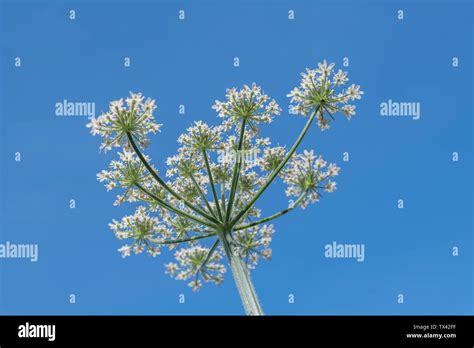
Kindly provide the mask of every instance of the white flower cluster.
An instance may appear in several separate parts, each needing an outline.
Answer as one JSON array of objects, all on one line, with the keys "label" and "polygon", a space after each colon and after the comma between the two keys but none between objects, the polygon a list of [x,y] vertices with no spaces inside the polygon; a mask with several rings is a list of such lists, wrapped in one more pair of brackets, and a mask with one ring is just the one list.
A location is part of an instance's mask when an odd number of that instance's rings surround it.
[{"label": "white flower cluster", "polygon": [[277,168],[281,163],[286,155],[286,151],[284,147],[280,146],[274,147],[268,147],[264,147],[263,154],[259,159],[258,163],[260,167],[263,171],[271,172]]},{"label": "white flower cluster", "polygon": [[191,278],[195,278],[187,284],[195,291],[201,288],[202,284],[198,276],[201,275],[205,282],[213,282],[218,285],[223,282],[223,275],[226,271],[225,266],[218,262],[222,260],[222,256],[218,250],[215,250],[209,258],[208,257],[210,250],[211,249],[199,246],[193,246],[191,247],[181,249],[175,252],[175,257],[178,263],[170,263],[166,264],[166,273],[174,277],[178,280],[187,280]]},{"label": "white flower cluster", "polygon": [[136,254],[142,253],[146,249],[149,254],[154,257],[160,253],[160,249],[153,243],[156,238],[162,238],[170,235],[170,232],[164,224],[160,223],[156,217],[150,217],[147,212],[145,206],[139,206],[134,215],[126,216],[119,221],[114,220],[109,225],[109,226],[119,240],[128,239],[132,239],[132,243],[124,245],[118,250],[124,258],[131,255],[132,250]]},{"label": "white flower cluster", "polygon": [[303,153],[293,156],[286,168],[282,172],[281,176],[288,187],[286,191],[287,197],[304,195],[302,199],[301,206],[303,209],[307,206],[309,202],[313,203],[319,200],[321,195],[319,190],[322,189],[328,192],[333,192],[336,188],[336,182],[329,179],[338,175],[340,168],[333,164],[329,164],[320,156],[316,157],[313,151],[305,151]]},{"label": "white flower cluster", "polygon": [[260,87],[253,83],[251,88],[246,85],[241,89],[232,88],[227,90],[226,99],[224,102],[216,100],[212,108],[217,111],[219,116],[223,118],[223,125],[225,129],[229,129],[232,125],[239,124],[244,118],[253,130],[257,130],[258,123],[272,123],[274,116],[281,114],[281,109],[275,100],[271,100],[267,95],[263,93]]},{"label": "white flower cluster", "polygon": [[[259,156],[270,143],[268,138],[258,138],[255,133],[247,133],[244,138],[243,150],[239,153],[238,149],[238,140],[235,135],[222,132],[219,137],[214,137],[214,142],[208,144],[210,149],[218,149],[216,162],[209,156],[211,172],[215,183],[218,187],[221,194],[223,189],[228,191],[230,189],[233,170],[236,160],[242,161],[242,166],[237,189],[235,205],[237,209],[243,207],[253,196],[265,179],[262,173],[258,172]],[[168,170],[166,174],[172,186],[189,201],[199,205],[203,204],[199,191],[209,196],[209,180],[203,154],[199,151],[191,151],[186,147],[181,147],[177,155],[172,156],[167,159]],[[258,216],[258,209],[253,209],[249,212],[249,216]],[[211,198],[209,204],[215,210],[216,202]],[[247,158],[246,154],[252,154],[251,158]],[[217,152],[209,151],[210,156]]]},{"label": "white flower cluster", "polygon": [[178,141],[179,144],[185,147],[188,147],[199,151],[205,149],[212,149],[216,142],[220,140],[220,137],[223,130],[221,126],[211,127],[205,123],[201,121],[196,121],[194,125],[188,128],[186,133],[179,136]]},{"label": "white flower cluster", "polygon": [[[181,154],[168,158],[167,162],[168,168],[166,175],[170,178],[169,185],[185,199],[189,202],[199,206],[204,203],[201,194],[207,194],[208,177],[205,175],[203,165],[194,152],[186,151],[182,151]],[[174,201],[173,197],[167,197],[171,200]]]},{"label": "white flower cluster", "polygon": [[235,241],[235,247],[239,254],[246,264],[249,269],[254,269],[258,262],[261,257],[265,259],[270,259],[272,255],[272,251],[270,245],[274,231],[273,225],[261,225],[239,230],[234,232],[233,237]]},{"label": "white flower cluster", "polygon": [[[262,219],[261,212],[255,205],[257,199],[277,176],[287,185],[286,196],[297,197],[295,204],[304,208],[320,199],[321,191],[332,192],[337,188],[333,178],[339,174],[339,168],[334,164],[329,164],[311,151],[304,151],[301,155],[294,152],[296,147],[272,146],[269,137],[260,137],[259,124],[271,123],[281,110],[277,103],[264,93],[260,87],[253,84],[240,89],[232,88],[227,90],[225,101],[216,101],[213,107],[223,121],[219,126],[212,126],[200,121],[193,123],[177,140],[180,146],[176,154],[167,159],[164,179],[140,149],[148,146],[148,133],[157,133],[161,126],[154,121],[155,101],[131,92],[129,98],[111,102],[109,111],[90,121],[91,134],[102,136],[101,150],[109,150],[113,147],[123,147],[117,159],[112,161],[109,167],[98,174],[98,178],[110,190],[117,188],[123,190],[114,204],[118,205],[125,201],[143,203],[133,215],[111,223],[110,227],[119,239],[133,240],[119,249],[124,257],[147,250],[150,255],[156,256],[164,246],[174,251],[176,262],[166,263],[166,272],[177,279],[186,280],[193,290],[198,290],[204,282],[222,283],[226,269],[221,263],[225,249],[216,243],[211,249],[202,245],[205,238],[229,242],[250,270],[262,259],[269,259],[272,254],[270,245],[274,231],[273,224],[264,224],[288,212],[288,208]],[[291,92],[291,113],[316,118],[321,129],[327,129],[335,113],[342,112],[349,120],[355,113],[355,107],[348,102],[360,99],[363,93],[357,84],[344,88],[348,80],[346,71],[334,71],[334,65],[324,62],[303,74],[300,85]],[[305,135],[302,130],[298,141],[297,146]],[[159,215],[160,220],[150,214]]]},{"label": "white flower cluster", "polygon": [[[269,173],[262,171],[260,158],[265,149],[269,147],[271,143],[269,138],[258,137],[257,133],[249,132],[244,135],[243,147],[239,155],[238,146],[238,138],[233,134],[227,135],[218,146],[219,150],[223,153],[237,153],[237,156],[222,156],[215,166],[216,176],[220,178],[228,191],[229,190],[232,177],[233,168],[236,160],[241,161],[241,169],[236,193],[235,208],[232,213],[232,217],[238,213],[240,209],[244,208],[247,204],[254,196],[258,190],[265,181]],[[260,217],[260,210],[254,206],[242,219],[249,217]],[[248,157],[246,154],[252,154]]]},{"label": "white flower cluster", "polygon": [[147,135],[151,132],[156,134],[160,129],[161,125],[156,123],[152,114],[156,108],[155,101],[149,98],[145,100],[141,93],[134,93],[130,92],[130,97],[126,99],[124,104],[123,98],[110,103],[109,111],[97,117],[92,118],[87,127],[91,128],[91,134],[102,136],[103,140],[100,149],[106,151],[110,150],[114,147],[128,146],[127,132],[131,134],[139,143],[142,147],[146,147],[149,142]]},{"label": "white flower cluster", "polygon": [[[118,195],[114,205],[120,205],[123,201],[135,202],[144,196],[136,187],[136,184],[141,184],[145,186],[153,185],[150,174],[135,153],[124,148],[123,152],[118,152],[119,160],[112,160],[108,170],[103,170],[97,174],[97,177],[100,182],[105,182],[105,186],[108,192],[109,191],[115,188],[123,188],[125,190],[123,195]],[[149,161],[148,155],[143,157],[148,161]]]},{"label": "white flower cluster", "polygon": [[[361,98],[363,93],[360,89],[360,86],[352,84],[346,89],[342,88],[348,80],[347,73],[340,70],[334,72],[334,63],[328,64],[325,59],[322,63],[318,63],[318,68],[314,69],[306,69],[306,72],[301,74],[302,78],[299,87],[294,88],[288,95],[293,103],[290,107],[289,113],[306,116],[316,111],[319,127],[323,130],[328,129],[330,121],[334,119],[333,115],[338,112],[342,112],[347,119],[351,119],[355,114],[355,106],[347,103]],[[330,118],[325,117],[327,114]]]}]

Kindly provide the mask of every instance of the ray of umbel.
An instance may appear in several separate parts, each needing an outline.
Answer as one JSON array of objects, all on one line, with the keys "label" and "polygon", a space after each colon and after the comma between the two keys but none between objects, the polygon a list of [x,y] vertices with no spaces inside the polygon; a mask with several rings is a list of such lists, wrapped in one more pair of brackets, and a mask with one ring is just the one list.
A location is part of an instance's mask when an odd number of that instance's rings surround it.
[{"label": "ray of umbel", "polygon": [[[340,173],[336,164],[328,163],[312,150],[296,152],[314,122],[322,130],[328,129],[339,112],[349,120],[355,115],[355,106],[348,103],[360,99],[363,93],[358,85],[345,86],[348,80],[347,73],[341,70],[335,71],[334,65],[323,61],[314,69],[305,69],[299,85],[288,94],[291,99],[290,113],[308,118],[291,148],[273,146],[269,138],[261,136],[261,127],[272,122],[282,111],[279,105],[254,84],[238,89],[228,89],[224,101],[216,101],[213,107],[221,120],[220,125],[212,126],[200,121],[194,122],[178,139],[179,147],[176,154],[166,160],[167,170],[161,174],[145,151],[149,145],[149,134],[159,132],[162,126],[155,121],[155,100],[144,98],[141,93],[131,93],[128,98],[111,102],[109,111],[92,120],[87,126],[91,128],[91,133],[102,137],[101,150],[106,151],[119,148],[117,156],[106,169],[97,174],[99,181],[104,182],[107,190],[119,190],[114,204],[119,205],[125,202],[139,203],[134,213],[119,220],[113,220],[109,225],[116,237],[127,241],[119,250],[123,257],[146,252],[154,258],[166,249],[174,254],[175,261],[165,264],[166,273],[179,280],[185,280],[193,290],[199,290],[204,282],[223,283],[227,263],[231,271],[247,315],[264,315],[250,273],[261,258],[270,260],[272,253],[270,246],[274,229],[271,222],[298,207],[304,209],[321,198],[321,191],[332,192],[337,188],[333,178]],[[282,205],[282,209],[265,216],[255,205],[268,188],[279,177],[287,186],[285,194],[292,198],[290,206]]]}]

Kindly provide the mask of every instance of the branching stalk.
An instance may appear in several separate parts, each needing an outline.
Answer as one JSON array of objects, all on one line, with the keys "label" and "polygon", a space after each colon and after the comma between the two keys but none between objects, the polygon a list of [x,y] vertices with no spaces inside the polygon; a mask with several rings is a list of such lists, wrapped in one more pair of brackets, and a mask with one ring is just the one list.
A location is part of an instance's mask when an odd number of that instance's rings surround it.
[{"label": "branching stalk", "polygon": [[153,169],[146,160],[137,146],[130,132],[126,132],[129,142],[137,155],[143,164],[154,178],[155,178],[160,185],[164,188],[172,195],[181,202],[183,202],[187,207],[216,224],[220,224],[216,219],[209,215],[201,209],[195,207],[187,201],[166,184]]},{"label": "branching stalk", "polygon": [[236,156],[236,162],[234,168],[231,189],[230,191],[228,204],[226,212],[226,217],[225,221],[228,222],[230,219],[232,212],[233,205],[239,177],[241,166],[241,157],[240,153],[242,149],[245,131],[246,119],[244,118],[242,122],[239,141],[238,148]]},{"label": "branching stalk", "polygon": [[202,190],[200,186],[195,179],[193,175],[190,176],[191,180],[198,191],[202,199],[211,215],[215,218],[216,218],[216,216],[208,201],[206,196]]},{"label": "branching stalk", "polygon": [[294,203],[293,203],[287,208],[279,212],[267,217],[257,221],[244,225],[237,226],[233,229],[235,230],[240,230],[245,229],[265,223],[275,219],[282,216],[296,208],[303,200],[305,198],[306,192],[303,192]]},{"label": "branching stalk", "polygon": [[217,239],[214,243],[210,250],[209,251],[204,261],[200,266],[197,272],[197,274],[205,267],[211,258],[216,249],[220,242],[220,239]]},{"label": "branching stalk", "polygon": [[216,228],[216,226],[209,222],[203,220],[191,215],[186,212],[174,207],[157,196],[150,192],[142,186],[140,184],[136,183],[135,185],[143,192],[155,200],[159,205],[168,210],[175,213],[175,214],[188,218],[193,221],[204,225],[212,228]]},{"label": "branching stalk", "polygon": [[223,183],[222,182],[220,186],[221,188],[221,201],[222,211],[224,215],[226,211],[226,205],[225,188],[225,184]]},{"label": "branching stalk", "polygon": [[159,241],[154,239],[150,239],[150,241],[156,244],[167,245],[172,244],[176,244],[198,240],[208,238],[216,235],[214,234],[205,234],[207,235],[195,236],[193,237],[180,239],[164,241]]},{"label": "branching stalk", "polygon": [[273,181],[282,169],[293,155],[298,147],[301,143],[310,127],[314,119],[320,108],[320,106],[317,106],[314,111],[309,118],[305,126],[298,137],[286,156],[278,166],[272,173],[261,188],[257,192],[254,197],[247,205],[243,210],[239,212],[237,216],[234,218],[230,224],[230,226],[234,226],[252,207],[258,199]]},{"label": "branching stalk", "polygon": [[[200,289],[203,282],[222,283],[226,269],[221,263],[220,247],[221,243],[247,315],[264,315],[251,279],[249,263],[256,265],[259,259],[271,256],[270,242],[274,227],[248,229],[274,220],[301,206],[317,201],[320,196],[319,190],[333,192],[337,185],[331,178],[338,175],[340,169],[333,162],[326,166],[325,161],[311,150],[296,156],[295,154],[315,119],[322,130],[328,129],[336,112],[340,112],[349,120],[354,116],[356,106],[348,103],[360,99],[364,93],[357,84],[343,87],[348,80],[346,72],[334,70],[334,64],[323,60],[316,69],[305,69],[300,84],[287,95],[291,98],[290,113],[306,117],[307,121],[289,150],[270,147],[270,142],[258,137],[259,125],[270,123],[283,109],[254,83],[241,89],[233,88],[227,90],[225,102],[217,100],[213,106],[223,120],[221,126],[214,127],[198,121],[177,139],[181,146],[177,155],[168,159],[170,181],[162,180],[141,149],[149,142],[148,135],[160,130],[161,124],[156,123],[152,113],[156,108],[155,101],[138,93],[130,93],[130,97],[111,102],[109,111],[91,120],[87,127],[91,128],[91,133],[103,137],[101,149],[110,150],[114,147],[123,147],[123,153],[117,154],[121,159],[110,162],[109,169],[97,174],[99,180],[106,182],[107,191],[113,188],[125,189],[124,195],[117,198],[116,203],[141,201],[145,204],[138,206],[134,214],[108,224],[119,239],[129,238],[129,243],[118,249],[124,257],[147,250],[151,256],[156,256],[162,247],[152,246],[191,243],[175,253],[176,263],[166,264],[167,272],[176,279],[186,280],[195,276],[188,284],[194,290]],[[254,218],[254,205],[278,175],[287,185],[287,194],[299,197],[290,206],[264,218]],[[246,139],[259,152],[263,149],[262,160],[255,164],[262,170],[248,172],[250,176],[244,177],[248,166],[243,161],[242,151],[247,150]],[[237,151],[234,163],[226,161],[214,163],[207,149],[223,148]],[[212,247],[201,246],[197,241],[212,237]],[[205,167],[209,180],[200,180]],[[197,158],[186,153],[191,149],[199,154]],[[179,175],[184,175],[192,181],[192,186]],[[161,221],[152,214],[157,211],[162,217]],[[158,194],[153,188],[156,182],[159,187]],[[238,141],[233,134],[240,130]],[[134,154],[129,153],[129,147],[133,148]],[[274,164],[283,155],[281,162]],[[196,169],[199,176],[193,175]]]},{"label": "branching stalk", "polygon": [[206,168],[208,175],[212,192],[215,204],[219,218],[222,222],[223,218],[222,213],[220,207],[219,201],[216,190],[215,186],[211,169],[206,151],[207,150],[203,149],[202,152],[203,157],[205,162]]}]

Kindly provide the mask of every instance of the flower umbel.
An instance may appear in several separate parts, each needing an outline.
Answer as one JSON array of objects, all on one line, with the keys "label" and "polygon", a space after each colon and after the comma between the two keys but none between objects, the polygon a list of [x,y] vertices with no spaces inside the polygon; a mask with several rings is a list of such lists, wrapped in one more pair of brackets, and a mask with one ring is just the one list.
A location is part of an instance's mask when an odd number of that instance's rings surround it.
[{"label": "flower umbel", "polygon": [[343,87],[348,80],[347,73],[339,69],[335,74],[334,69],[335,63],[328,64],[325,59],[323,62],[318,64],[318,68],[314,69],[306,69],[306,72],[301,74],[302,78],[299,87],[295,87],[288,95],[293,103],[288,111],[292,114],[306,116],[313,112],[317,112],[318,124],[323,131],[329,128],[331,120],[335,120],[333,115],[341,111],[345,117],[350,120],[355,114],[355,106],[348,104],[348,102],[360,99],[363,93],[358,85],[353,84],[345,89]]},{"label": "flower umbel", "polygon": [[256,131],[259,123],[272,123],[274,116],[281,114],[281,109],[275,100],[271,100],[267,95],[263,93],[260,87],[253,83],[251,87],[246,85],[241,89],[232,88],[227,90],[226,101],[223,102],[216,100],[213,107],[218,113],[219,117],[223,118],[223,126],[228,130],[232,125],[239,124],[244,119],[246,119],[251,129]]},{"label": "flower umbel", "polygon": [[130,97],[126,98],[124,103],[123,98],[110,103],[109,111],[96,118],[92,118],[87,127],[91,128],[92,135],[100,135],[103,139],[100,149],[106,151],[110,150],[114,147],[127,146],[126,132],[129,132],[139,143],[142,147],[146,147],[149,142],[147,135],[151,132],[154,133],[159,132],[161,125],[154,122],[153,112],[156,108],[155,101],[149,98],[145,100],[141,93],[136,93],[130,92]]},{"label": "flower umbel", "polygon": [[282,171],[283,180],[288,186],[286,193],[287,196],[299,197],[302,196],[300,205],[304,209],[308,204],[318,201],[321,196],[320,191],[333,192],[336,188],[336,183],[330,179],[338,175],[340,168],[333,164],[328,164],[320,157],[316,157],[313,151],[307,151],[305,150],[303,154],[299,154],[293,157],[286,169]]},{"label": "flower umbel", "polygon": [[273,225],[262,225],[260,226],[256,226],[236,231],[234,238],[236,242],[236,249],[245,262],[248,268],[252,270],[256,266],[258,261],[261,257],[265,259],[270,259],[273,251],[269,248],[274,230]]},{"label": "flower umbel", "polygon": [[223,275],[226,271],[225,266],[219,263],[222,259],[222,255],[216,251],[208,258],[210,249],[198,246],[193,246],[193,247],[181,249],[175,253],[175,257],[178,263],[170,263],[166,265],[167,272],[179,280],[187,280],[193,277],[193,280],[187,284],[195,291],[200,289],[202,285],[201,281],[197,278],[200,273],[205,282],[213,282],[218,285],[223,282]]},{"label": "flower umbel", "polygon": [[[112,102],[109,111],[88,123],[93,135],[100,135],[103,139],[100,149],[106,151],[116,147],[121,147],[118,157],[110,163],[109,168],[97,174],[99,181],[104,182],[108,191],[115,189],[120,191],[114,204],[118,205],[124,202],[140,203],[134,214],[112,222],[110,226],[116,237],[127,242],[118,249],[123,257],[146,252],[152,257],[172,251],[175,261],[165,264],[166,272],[176,279],[186,281],[193,290],[198,290],[206,283],[222,284],[226,270],[225,261],[231,270],[246,312],[249,316],[263,314],[250,274],[260,259],[270,259],[272,255],[271,244],[275,226],[269,223],[298,207],[303,209],[319,200],[327,192],[334,192],[336,188],[335,178],[339,173],[339,167],[314,154],[313,150],[296,152],[315,118],[322,130],[328,128],[336,113],[341,112],[349,120],[355,113],[355,106],[348,103],[360,99],[363,93],[358,85],[343,87],[348,81],[347,73],[339,69],[336,73],[333,65],[324,61],[315,69],[308,69],[303,73],[300,85],[288,95],[291,99],[290,113],[307,116],[306,123],[292,146],[273,146],[269,137],[260,136],[260,124],[270,124],[281,111],[280,106],[255,84],[227,90],[225,101],[216,101],[213,106],[222,121],[219,125],[210,125],[197,120],[177,139],[179,146],[176,154],[167,158],[164,178],[143,152],[149,142],[148,134],[158,132],[161,126],[154,120],[155,101],[130,92],[130,97]],[[266,216],[255,204],[276,179],[280,178],[287,187],[285,192],[292,204]],[[277,199],[273,197],[273,206],[279,205]]]},{"label": "flower umbel", "polygon": [[169,235],[169,232],[165,225],[160,223],[156,217],[150,217],[147,212],[145,207],[139,206],[134,215],[124,217],[121,221],[114,220],[109,225],[115,235],[119,239],[131,239],[132,245],[124,245],[119,250],[124,258],[130,255],[132,250],[135,254],[142,253],[146,249],[150,255],[154,257],[160,253],[160,249],[154,245],[154,239],[164,236]]},{"label": "flower umbel", "polygon": [[[130,152],[126,147],[122,153],[118,152],[119,159],[111,162],[109,166],[109,170],[103,170],[97,174],[97,177],[100,182],[104,182],[108,192],[109,191],[115,188],[121,188],[125,189],[124,194],[118,196],[115,205],[120,205],[123,201],[136,202],[142,195],[135,185],[140,184],[147,186],[153,184],[151,180],[151,176],[134,152]],[[144,157],[148,162],[149,160],[148,156]]]}]

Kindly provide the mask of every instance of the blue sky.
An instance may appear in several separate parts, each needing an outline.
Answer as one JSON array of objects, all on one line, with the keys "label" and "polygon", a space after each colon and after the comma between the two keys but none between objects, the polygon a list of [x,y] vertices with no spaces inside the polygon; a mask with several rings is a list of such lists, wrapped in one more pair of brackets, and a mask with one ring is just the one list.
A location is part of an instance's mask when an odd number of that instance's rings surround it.
[{"label": "blue sky", "polygon": [[[124,260],[116,250],[120,245],[106,224],[134,211],[131,206],[113,207],[114,194],[106,192],[95,176],[114,156],[98,154],[99,139],[88,134],[86,117],[55,117],[55,104],[64,100],[96,102],[96,113],[107,110],[108,102],[127,95],[129,91],[139,91],[157,100],[162,133],[152,139],[150,154],[162,171],[165,158],[177,149],[176,137],[195,119],[218,123],[212,101],[223,98],[226,88],[255,81],[286,110],[264,133],[276,143],[291,145],[305,123],[302,118],[288,115],[288,92],[298,84],[300,72],[325,58],[342,67],[343,57],[349,57],[349,80],[362,86],[365,96],[357,105],[358,115],[349,123],[340,117],[326,133],[314,126],[302,145],[341,165],[337,191],[306,209],[295,211],[276,221],[272,261],[262,262],[252,275],[266,314],[473,314],[473,201],[473,171],[472,1],[359,1],[200,1],[158,2],[144,1],[76,1],[1,1],[1,10],[0,242],[39,244],[39,262],[15,259],[0,259],[0,314],[243,314],[243,310],[229,271],[222,286],[207,285],[197,293],[165,274],[163,264],[171,260],[170,254],[154,259],[141,254]],[[421,103],[421,119],[380,117],[380,103],[390,100]],[[324,258],[324,246],[331,242],[365,244],[365,261]],[[267,215],[288,204],[279,183],[258,203]],[[123,67],[123,57],[131,57],[131,67]],[[186,105],[186,115],[178,115],[179,104]],[[185,10],[186,20],[178,20],[178,10]],[[21,152],[22,162],[14,162],[14,152]],[[397,199],[404,199],[405,209],[397,209]],[[233,57],[240,57],[240,68],[233,67]],[[76,20],[68,19],[70,9],[76,10]],[[295,20],[288,20],[288,10],[295,10]],[[459,67],[452,67],[452,57],[459,57]],[[69,199],[76,199],[76,209],[69,209]],[[404,294],[404,304],[397,304],[397,294]],[[21,68],[14,67],[15,57],[21,57]],[[345,151],[350,153],[350,162],[341,160]],[[452,152],[459,152],[459,161],[452,162]],[[76,304],[69,303],[69,294],[76,294]],[[185,294],[186,304],[178,303],[179,294]],[[459,247],[459,257],[451,255],[454,246]],[[288,294],[295,295],[295,303],[288,304]],[[404,10],[404,20],[396,19],[399,10]]]}]

